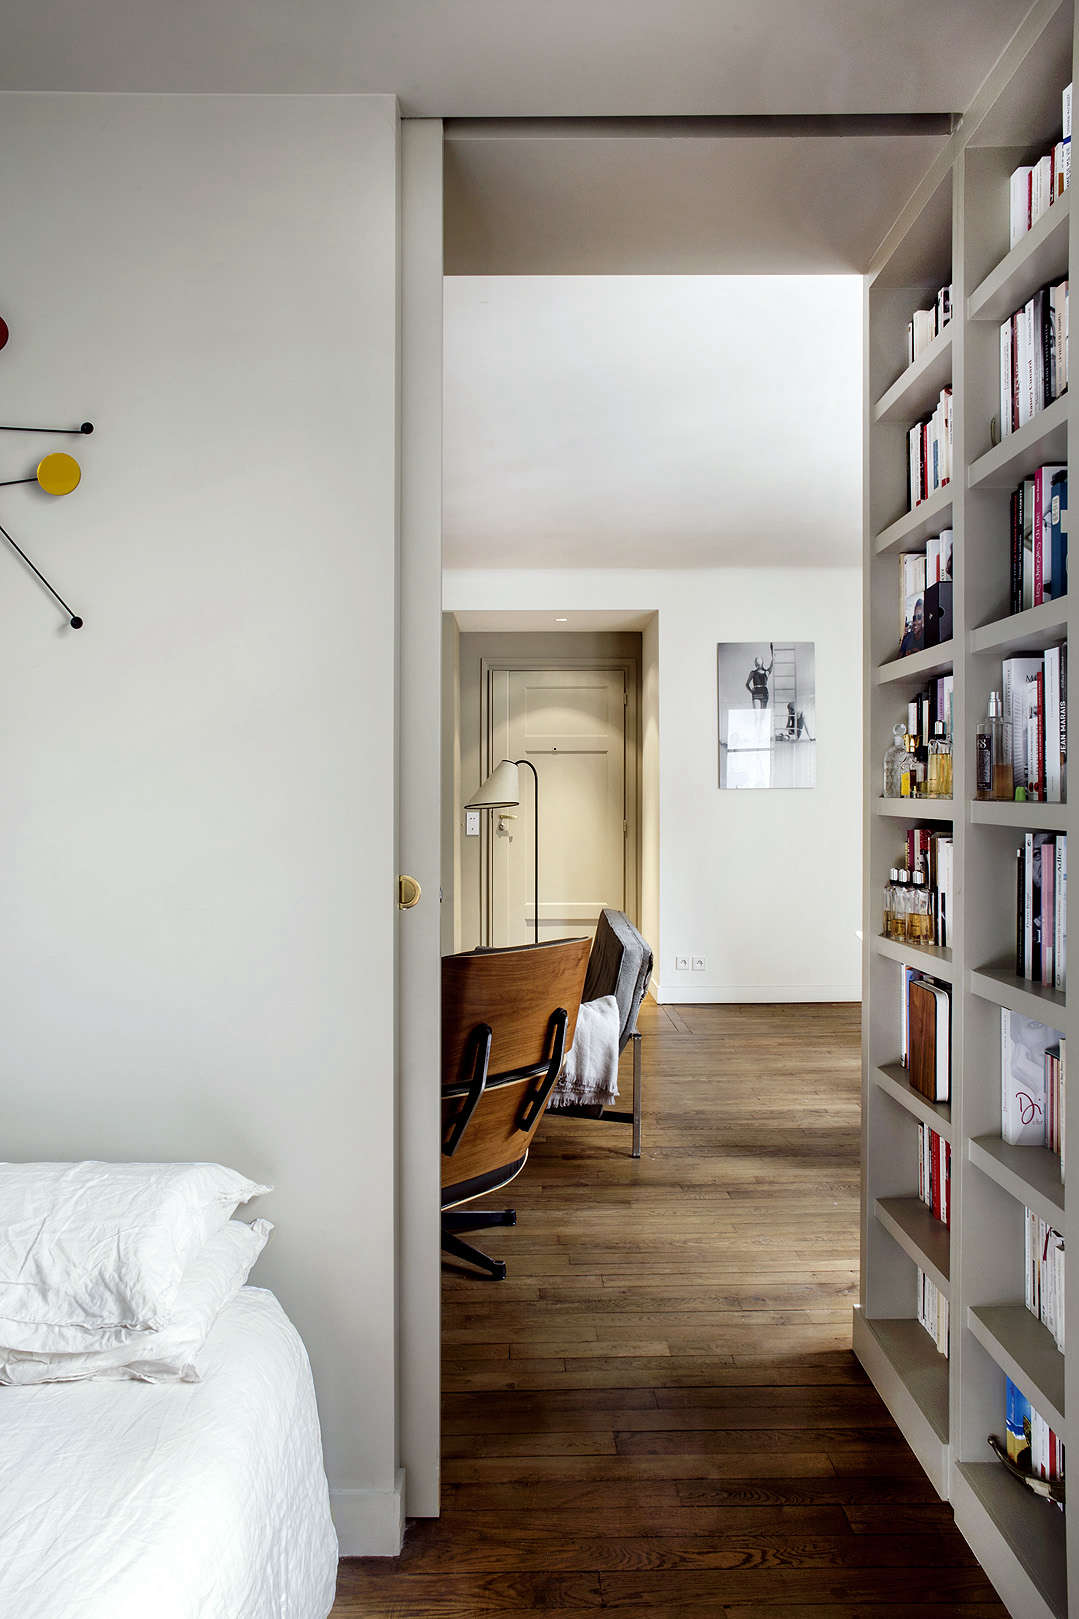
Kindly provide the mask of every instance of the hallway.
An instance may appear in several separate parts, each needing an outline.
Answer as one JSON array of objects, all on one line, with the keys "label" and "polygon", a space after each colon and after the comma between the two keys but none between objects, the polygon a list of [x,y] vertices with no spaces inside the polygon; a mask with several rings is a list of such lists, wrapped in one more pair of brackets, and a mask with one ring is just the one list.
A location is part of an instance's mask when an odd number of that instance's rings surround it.
[{"label": "hallway", "polygon": [[491,1250],[510,1264],[502,1284],[444,1273],[443,1517],[410,1525],[400,1559],[344,1562],[333,1619],[466,1619],[556,1611],[567,1619],[604,1609],[681,1619],[1004,1619],[1005,1612],[850,1352],[850,1314],[858,1287],[859,1007],[853,1006],[644,1006],[645,1117],[643,1159],[629,1158],[630,1127],[550,1117],[517,1184],[491,1203],[515,1202],[519,1227],[492,1235]]}]

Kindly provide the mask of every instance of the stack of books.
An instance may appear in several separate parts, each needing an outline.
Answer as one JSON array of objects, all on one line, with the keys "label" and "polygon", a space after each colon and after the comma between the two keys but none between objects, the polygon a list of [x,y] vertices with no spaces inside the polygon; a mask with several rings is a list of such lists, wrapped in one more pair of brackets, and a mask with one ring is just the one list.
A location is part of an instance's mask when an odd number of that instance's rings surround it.
[{"label": "stack of books", "polygon": [[1068,651],[1066,643],[1048,648],[1041,654],[1015,656],[1002,661],[1004,749],[1011,766],[1014,789],[1022,788],[1028,799],[1056,804],[1066,801],[1067,723],[1067,669]]},{"label": "stack of books", "polygon": [[1044,286],[1000,327],[1000,434],[1002,438],[1018,430],[1068,389],[1068,283],[1066,279]]},{"label": "stack of books", "polygon": [[1066,990],[1067,952],[1067,835],[1027,832],[1017,852],[1016,975],[1022,978],[1062,992]]},{"label": "stack of books", "polygon": [[943,643],[952,636],[952,576],[953,530],[949,528],[928,540],[925,552],[906,553],[899,557],[899,598],[900,656]]},{"label": "stack of books", "polygon": [[908,433],[908,458],[910,509],[913,510],[939,488],[951,481],[953,450],[952,414],[952,388],[948,386],[940,391],[937,405],[931,415],[913,425]]},{"label": "stack of books", "polygon": [[1025,1208],[1025,1302],[1027,1308],[1051,1334],[1058,1350],[1064,1353],[1065,1327],[1065,1244],[1063,1235],[1028,1208]]},{"label": "stack of books", "polygon": [[1039,468],[1012,492],[1010,510],[1010,612],[1015,613],[1067,595],[1068,505],[1068,473],[1065,465],[1049,464]]},{"label": "stack of books", "polygon": [[1013,249],[1023,236],[1066,190],[1070,181],[1070,163],[1072,86],[1069,82],[1062,92],[1062,138],[1036,164],[1019,166],[1010,176],[1010,245]]},{"label": "stack of books", "polygon": [[1044,1479],[1061,1479],[1065,1473],[1065,1447],[1043,1418],[1033,1410],[1028,1399],[1010,1378],[1005,1378],[1005,1413],[1007,1454],[1020,1470]]},{"label": "stack of books", "polygon": [[[950,1101],[951,1060],[950,989],[946,986],[908,966],[901,971],[902,999],[900,1017],[901,1061],[910,1073],[910,1085],[928,1100],[937,1103]],[[932,1205],[932,1191],[926,1200]]]},{"label": "stack of books", "polygon": [[951,1149],[938,1132],[919,1122],[919,1194],[921,1201],[930,1208],[934,1216],[946,1226],[950,1226],[950,1193]]},{"label": "stack of books", "polygon": [[939,288],[933,305],[928,308],[915,311],[907,330],[907,360],[908,366],[919,358],[950,321],[952,317],[952,283]]},{"label": "stack of books", "polygon": [[949,1351],[949,1312],[948,1301],[928,1276],[918,1267],[917,1272],[917,1320],[933,1339],[938,1352],[947,1358]]},{"label": "stack of books", "polygon": [[1066,1043],[1064,1036],[1054,1029],[1006,1009],[1001,1009],[1001,1136],[1007,1144],[1046,1147],[1061,1158],[1061,1180],[1064,1176],[1064,1130]]}]

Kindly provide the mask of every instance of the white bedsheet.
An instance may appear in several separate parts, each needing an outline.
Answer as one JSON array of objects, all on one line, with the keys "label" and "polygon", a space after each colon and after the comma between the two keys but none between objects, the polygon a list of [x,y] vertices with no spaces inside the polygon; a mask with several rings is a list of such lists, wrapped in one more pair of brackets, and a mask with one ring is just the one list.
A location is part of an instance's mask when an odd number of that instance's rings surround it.
[{"label": "white bedsheet", "polygon": [[6,1619],[301,1619],[326,1619],[334,1599],[338,1547],[330,1516],[313,1387],[305,1348],[273,1294],[249,1286],[222,1312],[199,1359],[202,1382],[161,1385],[110,1381],[0,1388],[0,1614]]}]

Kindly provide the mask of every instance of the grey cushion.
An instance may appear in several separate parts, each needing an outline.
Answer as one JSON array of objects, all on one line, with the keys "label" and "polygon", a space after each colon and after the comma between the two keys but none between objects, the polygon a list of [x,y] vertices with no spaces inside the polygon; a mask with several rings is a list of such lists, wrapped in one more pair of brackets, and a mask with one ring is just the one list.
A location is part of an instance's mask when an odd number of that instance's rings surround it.
[{"label": "grey cushion", "polygon": [[653,954],[650,947],[623,912],[605,908],[600,915],[586,973],[582,1001],[590,1001],[612,994],[617,998],[621,1019],[619,1050],[623,1050],[636,1027],[637,1014],[653,969]]}]

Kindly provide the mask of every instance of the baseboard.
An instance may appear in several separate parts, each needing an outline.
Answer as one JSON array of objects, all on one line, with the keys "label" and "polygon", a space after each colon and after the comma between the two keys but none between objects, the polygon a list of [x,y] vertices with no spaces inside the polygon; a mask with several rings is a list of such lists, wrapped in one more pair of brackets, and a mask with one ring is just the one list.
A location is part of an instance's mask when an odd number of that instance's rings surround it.
[{"label": "baseboard", "polygon": [[732,986],[714,987],[666,986],[655,984],[653,992],[657,1004],[734,1004],[859,1002],[862,997],[861,987],[852,985],[772,986]]},{"label": "baseboard", "polygon": [[330,1488],[330,1504],[341,1556],[371,1556],[394,1557],[400,1553],[404,1534],[404,1470],[397,1470],[394,1489],[387,1491],[368,1489]]}]

